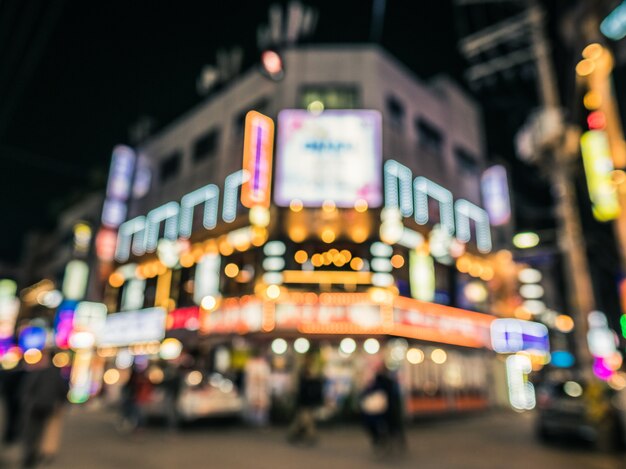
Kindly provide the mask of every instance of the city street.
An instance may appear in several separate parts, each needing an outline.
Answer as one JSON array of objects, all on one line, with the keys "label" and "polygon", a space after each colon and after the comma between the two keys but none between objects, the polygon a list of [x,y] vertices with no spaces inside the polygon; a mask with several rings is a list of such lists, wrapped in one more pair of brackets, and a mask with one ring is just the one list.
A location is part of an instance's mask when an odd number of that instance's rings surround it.
[{"label": "city street", "polygon": [[[56,469],[89,468],[137,469],[142,468],[198,468],[203,467],[226,468],[337,468],[390,467],[510,469],[523,468],[570,468],[609,469],[626,467],[626,455],[596,453],[584,444],[564,442],[548,446],[536,442],[532,433],[532,415],[501,412],[452,420],[418,423],[408,430],[410,449],[407,455],[381,459],[374,456],[361,429],[353,426],[322,428],[320,443],[316,447],[292,446],[285,441],[285,429],[281,427],[263,431],[248,429],[237,423],[218,423],[206,422],[188,427],[173,436],[159,426],[151,426],[140,434],[129,437],[119,435],[113,427],[114,415],[101,411],[74,408],[67,419],[61,451],[55,463],[48,467]],[[10,451],[9,458],[15,459],[15,451]]]}]

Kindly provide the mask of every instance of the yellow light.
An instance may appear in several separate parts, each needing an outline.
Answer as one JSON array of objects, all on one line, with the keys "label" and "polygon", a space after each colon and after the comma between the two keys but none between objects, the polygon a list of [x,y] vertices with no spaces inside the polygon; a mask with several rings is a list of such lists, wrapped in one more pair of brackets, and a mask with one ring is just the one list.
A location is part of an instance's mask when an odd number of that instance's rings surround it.
[{"label": "yellow light", "polygon": [[167,308],[170,298],[172,271],[166,269],[166,272],[158,276],[157,281],[155,297],[155,306],[158,306]]},{"label": "yellow light", "polygon": [[422,350],[415,348],[410,348],[406,353],[406,357],[408,362],[412,364],[418,364],[423,362],[424,360],[424,354]]},{"label": "yellow light", "polygon": [[354,257],[351,261],[350,263],[350,267],[354,270],[357,271],[359,271],[363,268],[364,264],[362,259],[358,257]]},{"label": "yellow light", "polygon": [[484,266],[483,271],[480,275],[480,278],[485,281],[489,281],[493,279],[494,275],[494,269],[490,266]]},{"label": "yellow light", "polygon": [[119,371],[113,368],[106,371],[103,376],[103,380],[105,384],[109,385],[113,385],[117,383],[119,381],[120,375]]},{"label": "yellow light", "polygon": [[323,257],[321,254],[317,253],[311,257],[311,261],[314,267],[319,267],[323,265],[324,261]]},{"label": "yellow light", "polygon": [[352,256],[351,252],[349,250],[345,249],[343,250],[341,250],[340,253],[343,257],[345,260],[345,262],[349,262],[351,260]]},{"label": "yellow light", "polygon": [[601,56],[604,51],[603,46],[598,43],[592,43],[585,47],[582,52],[582,57],[586,59],[592,60],[596,60]]},{"label": "yellow light", "polygon": [[306,239],[307,235],[307,229],[302,226],[294,226],[289,229],[288,233],[291,240],[297,243],[302,242]]},{"label": "yellow light", "polygon": [[525,308],[523,306],[519,306],[514,310],[514,314],[516,318],[524,320],[528,320],[532,318],[532,314]]},{"label": "yellow light", "polygon": [[70,357],[68,353],[66,352],[59,352],[53,356],[52,362],[54,366],[58,368],[62,368],[68,366],[70,362]]},{"label": "yellow light", "polygon": [[617,218],[620,213],[620,204],[611,177],[613,169],[609,140],[606,132],[598,130],[584,132],[580,139],[580,145],[587,183],[589,196],[592,202],[593,213],[596,219],[603,222]]},{"label": "yellow light", "polygon": [[620,185],[626,182],[626,173],[622,170],[616,170],[612,171],[611,176],[612,180],[615,185]]},{"label": "yellow light", "polygon": [[203,297],[201,301],[201,306],[203,310],[209,311],[213,310],[216,306],[217,305],[217,301],[215,297],[211,295],[206,295],[208,296]]},{"label": "yellow light", "polygon": [[466,256],[464,256],[459,258],[456,262],[456,266],[458,271],[462,273],[468,273],[471,265],[472,264],[471,260]]},{"label": "yellow light", "polygon": [[558,330],[562,332],[567,333],[573,330],[574,326],[574,321],[570,316],[564,315],[560,315],[555,318],[555,326]]},{"label": "yellow light", "polygon": [[310,112],[315,113],[319,113],[323,111],[324,110],[324,106],[323,102],[318,100],[314,100],[307,106],[307,110]]},{"label": "yellow light", "polygon": [[195,259],[195,255],[190,252],[189,252],[182,254],[180,258],[180,265],[185,268],[191,267],[194,263]]},{"label": "yellow light", "polygon": [[471,263],[469,271],[470,276],[475,277],[479,277],[483,272],[483,267],[478,261]]},{"label": "yellow light", "polygon": [[402,267],[403,265],[404,267],[405,262],[404,258],[399,254],[396,254],[391,257],[391,263],[393,267],[397,269]]},{"label": "yellow light", "polygon": [[271,285],[267,287],[266,292],[267,297],[271,299],[277,299],[280,295],[280,287],[277,285]]},{"label": "yellow light", "polygon": [[148,377],[149,381],[153,384],[161,384],[164,378],[164,373],[162,369],[157,367],[154,367],[150,369],[148,373]]},{"label": "yellow light", "polygon": [[253,206],[250,210],[249,215],[249,219],[252,225],[260,227],[267,227],[270,222],[270,213],[269,209],[261,206]]},{"label": "yellow light", "polygon": [[294,259],[297,263],[302,264],[306,262],[308,258],[308,255],[306,251],[302,250],[298,250],[294,255]]},{"label": "yellow light", "polygon": [[238,274],[240,269],[239,268],[235,263],[230,263],[225,266],[224,271],[226,276],[230,278],[235,278]]},{"label": "yellow light", "polygon": [[516,234],[513,238],[513,242],[514,246],[520,249],[526,249],[534,247],[539,244],[539,237],[536,233],[532,232],[523,232]]},{"label": "yellow light", "polygon": [[579,76],[584,77],[589,75],[594,72],[596,66],[595,62],[589,59],[582,59],[576,66],[576,72]]},{"label": "yellow light", "polygon": [[321,237],[322,241],[328,244],[333,242],[335,240],[336,236],[335,232],[331,229],[327,228],[322,231]]},{"label": "yellow light", "polygon": [[123,275],[122,274],[118,272],[113,272],[109,277],[109,283],[112,287],[117,288],[121,287],[124,283],[125,279]]},{"label": "yellow light", "polygon": [[224,238],[223,239],[219,241],[218,247],[220,252],[223,256],[227,256],[231,255],[234,251],[234,249],[232,245]]},{"label": "yellow light", "polygon": [[358,199],[355,203],[354,206],[355,210],[360,213],[366,212],[368,208],[368,204],[366,200],[362,199]]},{"label": "yellow light", "polygon": [[447,355],[445,351],[442,349],[436,349],[432,351],[431,356],[431,360],[436,364],[441,364],[445,363],[447,359]]},{"label": "yellow light", "polygon": [[156,263],[157,275],[164,275],[168,270],[168,269],[165,265],[160,262],[157,261]]},{"label": "yellow light", "polygon": [[365,241],[368,237],[369,233],[367,229],[361,226],[356,226],[350,231],[350,235],[353,241],[357,243],[361,243]]},{"label": "yellow light", "polygon": [[293,199],[290,203],[290,209],[294,212],[300,212],[303,208],[303,204],[301,200],[297,199]]},{"label": "yellow light", "polygon": [[333,261],[333,255],[329,252],[331,251],[326,251],[328,252],[323,253],[323,264],[326,265],[330,265]]},{"label": "yellow light", "polygon": [[38,363],[42,358],[42,353],[39,349],[32,348],[25,351],[23,357],[24,361],[28,364],[32,365]]},{"label": "yellow light", "polygon": [[336,208],[334,201],[330,200],[325,200],[322,204],[322,210],[325,212],[329,213],[333,212]]},{"label": "yellow light", "polygon": [[596,110],[601,107],[602,103],[602,98],[601,94],[594,90],[589,90],[584,96],[583,101],[584,107],[588,110]]}]

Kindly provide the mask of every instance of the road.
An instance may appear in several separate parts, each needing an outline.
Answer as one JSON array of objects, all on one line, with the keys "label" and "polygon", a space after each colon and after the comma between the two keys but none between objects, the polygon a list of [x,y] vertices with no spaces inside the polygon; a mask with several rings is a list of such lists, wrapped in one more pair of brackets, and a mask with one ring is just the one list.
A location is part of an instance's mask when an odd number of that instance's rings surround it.
[{"label": "road", "polygon": [[[151,426],[132,436],[121,436],[114,428],[114,413],[86,408],[72,408],[67,415],[60,453],[49,469],[232,468],[276,469],[285,468],[310,469],[393,468],[474,469],[544,469],[611,469],[626,468],[626,454],[600,454],[583,444],[567,442],[549,445],[540,444],[533,438],[532,415],[501,411],[475,416],[417,423],[408,428],[409,450],[407,454],[381,458],[373,454],[363,431],[356,425],[343,425],[322,428],[320,440],[316,446],[292,446],[285,441],[285,427],[262,430],[248,428],[239,423],[205,422],[187,427],[173,435],[158,425]],[[15,467],[10,461],[17,461],[17,447],[0,453],[8,463],[4,467]]]}]

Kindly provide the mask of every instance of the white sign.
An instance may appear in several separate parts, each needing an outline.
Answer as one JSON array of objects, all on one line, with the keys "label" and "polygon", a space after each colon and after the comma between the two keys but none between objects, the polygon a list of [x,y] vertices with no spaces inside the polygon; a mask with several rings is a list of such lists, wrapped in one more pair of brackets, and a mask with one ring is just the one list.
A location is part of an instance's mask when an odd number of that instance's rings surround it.
[{"label": "white sign", "polygon": [[319,207],[326,200],[331,200],[339,207],[351,208],[359,200],[365,200],[370,207],[379,207],[382,203],[382,184],[380,170],[382,163],[381,128],[381,117],[379,112],[371,110],[332,110],[317,114],[302,110],[284,110],[279,113],[278,123],[275,202],[280,206],[288,206],[293,199],[301,200],[304,206]]},{"label": "white sign", "polygon": [[165,335],[166,311],[162,308],[148,308],[138,311],[117,313],[107,316],[104,329],[98,340],[98,346],[120,347],[138,343],[161,341]]}]

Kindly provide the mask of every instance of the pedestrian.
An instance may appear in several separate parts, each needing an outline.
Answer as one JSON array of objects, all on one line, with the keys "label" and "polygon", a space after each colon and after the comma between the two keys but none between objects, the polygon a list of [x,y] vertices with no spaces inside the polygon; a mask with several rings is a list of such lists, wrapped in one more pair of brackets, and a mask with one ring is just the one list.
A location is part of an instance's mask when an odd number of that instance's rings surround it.
[{"label": "pedestrian", "polygon": [[164,407],[168,428],[170,432],[174,432],[177,430],[179,423],[178,400],[180,395],[181,385],[181,378],[177,368],[170,363],[162,361],[163,379],[161,386],[164,392]]},{"label": "pedestrian", "polygon": [[289,430],[288,439],[291,442],[305,441],[310,444],[314,444],[317,440],[317,433],[315,419],[315,412],[316,408],[323,404],[323,380],[316,371],[314,367],[314,361],[312,355],[307,355],[298,375],[296,398],[296,408],[294,420]]},{"label": "pedestrian", "polygon": [[137,366],[133,364],[129,378],[122,388],[122,420],[119,430],[124,433],[135,431],[143,426],[144,420],[142,405],[146,402],[151,391],[151,384],[145,374],[145,370],[140,370]]},{"label": "pedestrian", "polygon": [[400,388],[397,380],[387,368],[384,363],[380,363],[371,382],[361,394],[360,403],[366,429],[370,436],[371,442],[375,452],[381,455],[389,454],[395,446],[401,451],[406,451],[406,438],[404,430],[404,426]]},{"label": "pedestrian", "polygon": [[51,457],[56,450],[60,433],[61,420],[61,409],[66,401],[66,397],[69,389],[68,383],[62,375],[60,370],[51,364],[50,350],[44,350],[40,362],[30,368],[25,375],[22,391],[23,429],[23,467],[27,468],[34,467],[43,460],[42,446],[44,435],[47,431],[52,432],[46,436],[46,449],[49,454],[44,456]]},{"label": "pedestrian", "polygon": [[247,418],[255,426],[263,426],[267,425],[269,419],[270,397],[270,376],[271,372],[270,367],[267,361],[258,350],[255,350],[250,358],[247,362],[244,369],[244,383]]},{"label": "pedestrian", "polygon": [[22,383],[25,372],[21,361],[14,369],[6,370],[0,370],[0,395],[2,398],[4,409],[4,424],[2,436],[2,441],[4,445],[8,446],[17,442],[19,434],[19,428],[21,409],[21,391]]}]

